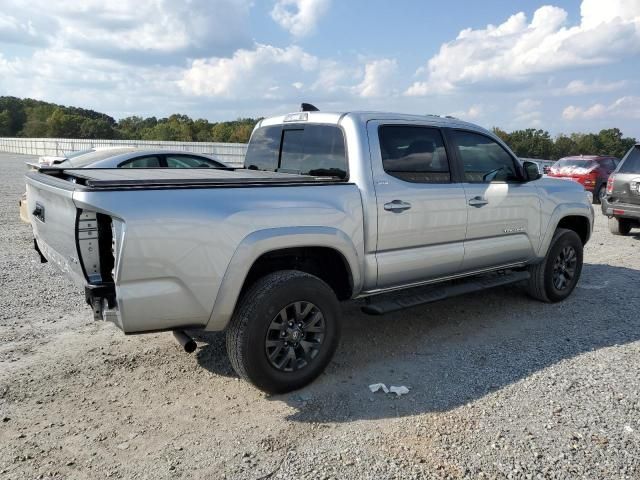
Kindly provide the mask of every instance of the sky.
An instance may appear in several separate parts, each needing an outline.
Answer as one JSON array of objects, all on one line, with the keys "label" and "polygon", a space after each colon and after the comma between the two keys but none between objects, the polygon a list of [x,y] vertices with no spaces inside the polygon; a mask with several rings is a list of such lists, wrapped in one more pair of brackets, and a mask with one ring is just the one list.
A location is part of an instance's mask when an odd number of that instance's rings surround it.
[{"label": "sky", "polygon": [[276,115],[298,110],[300,102],[309,102],[326,111],[375,110],[423,114],[451,115],[485,126],[505,129],[542,128],[553,134],[594,131],[618,126],[626,135],[640,137],[640,0],[522,1],[490,0],[475,2],[464,0],[193,0],[0,0],[0,95],[26,97],[98,110],[119,118],[134,115],[163,117],[176,112],[213,121]]}]

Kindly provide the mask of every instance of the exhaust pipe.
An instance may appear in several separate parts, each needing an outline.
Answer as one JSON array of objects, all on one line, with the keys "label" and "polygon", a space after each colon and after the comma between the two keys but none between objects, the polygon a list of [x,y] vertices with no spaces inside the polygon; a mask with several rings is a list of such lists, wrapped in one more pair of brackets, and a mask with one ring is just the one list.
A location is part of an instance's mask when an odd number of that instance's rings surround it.
[{"label": "exhaust pipe", "polygon": [[196,342],[182,330],[173,330],[173,334],[176,339],[184,349],[186,353],[192,353],[196,350],[197,346]]}]

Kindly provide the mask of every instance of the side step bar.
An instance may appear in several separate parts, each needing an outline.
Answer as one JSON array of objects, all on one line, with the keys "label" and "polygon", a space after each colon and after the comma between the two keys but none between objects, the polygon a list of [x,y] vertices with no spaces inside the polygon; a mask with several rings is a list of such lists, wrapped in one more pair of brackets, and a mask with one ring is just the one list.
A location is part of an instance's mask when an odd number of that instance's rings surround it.
[{"label": "side step bar", "polygon": [[460,295],[527,280],[531,277],[528,271],[514,271],[506,274],[493,274],[481,277],[476,277],[472,280],[467,280],[462,283],[454,283],[424,287],[418,287],[403,291],[376,296],[360,309],[365,313],[372,315],[380,315],[433,302]]}]

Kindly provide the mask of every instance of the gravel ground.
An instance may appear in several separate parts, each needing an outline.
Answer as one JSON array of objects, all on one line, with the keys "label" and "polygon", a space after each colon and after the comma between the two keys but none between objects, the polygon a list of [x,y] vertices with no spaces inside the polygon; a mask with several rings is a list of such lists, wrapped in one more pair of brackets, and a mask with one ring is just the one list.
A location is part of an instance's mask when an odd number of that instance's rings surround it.
[{"label": "gravel ground", "polygon": [[[280,478],[640,478],[640,254],[640,235],[614,238],[606,229],[606,219],[598,214],[595,232],[586,249],[583,276],[573,296],[562,304],[549,305],[532,301],[516,286],[467,296],[382,317],[361,315],[357,305],[345,304],[343,341],[328,371],[309,387],[289,395],[267,396],[236,378],[226,358],[221,334],[198,334],[199,349],[192,355],[184,354],[169,333],[126,337],[111,324],[93,322],[81,294],[49,264],[40,264],[32,246],[29,226],[19,221],[17,201],[24,188],[25,155],[0,154],[0,286],[0,478],[222,478],[255,479]],[[401,397],[369,392],[367,385],[378,382],[410,386],[410,393]]]}]

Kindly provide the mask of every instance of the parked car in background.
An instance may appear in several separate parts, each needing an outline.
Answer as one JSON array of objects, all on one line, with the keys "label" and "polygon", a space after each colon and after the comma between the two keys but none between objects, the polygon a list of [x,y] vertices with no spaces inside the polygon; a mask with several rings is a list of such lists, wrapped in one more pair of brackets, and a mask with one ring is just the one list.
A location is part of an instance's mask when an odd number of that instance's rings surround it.
[{"label": "parked car in background", "polygon": [[608,156],[580,156],[565,157],[559,160],[549,169],[547,175],[551,177],[560,178],[574,181],[583,185],[585,189],[593,194],[594,203],[599,203],[606,192],[607,180],[616,168],[619,161],[617,158]]},{"label": "parked car in background", "polygon": [[602,199],[601,206],[603,214],[609,217],[609,228],[614,235],[629,235],[631,228],[640,228],[640,143],[634,146],[629,150],[607,182],[606,194]]},{"label": "parked car in background", "polygon": [[[58,157],[40,157],[38,163],[40,167],[69,168],[228,168],[225,164],[207,155],[175,150],[150,150],[133,147],[98,147]],[[27,208],[27,193],[25,192],[19,200],[20,219],[29,224]]]}]

